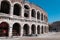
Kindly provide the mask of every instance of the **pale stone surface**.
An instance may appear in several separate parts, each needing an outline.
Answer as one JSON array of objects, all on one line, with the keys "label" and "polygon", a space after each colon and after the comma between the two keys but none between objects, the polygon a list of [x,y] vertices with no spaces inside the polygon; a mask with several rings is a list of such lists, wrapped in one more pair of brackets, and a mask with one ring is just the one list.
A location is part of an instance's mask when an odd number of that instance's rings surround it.
[{"label": "pale stone surface", "polygon": [[[21,37],[9,38],[4,38],[6,39],[0,38],[0,40],[60,40],[60,32],[57,33],[53,32],[54,33],[43,34],[42,36],[38,37]],[[44,38],[44,36],[45,36],[45,37]]]}]

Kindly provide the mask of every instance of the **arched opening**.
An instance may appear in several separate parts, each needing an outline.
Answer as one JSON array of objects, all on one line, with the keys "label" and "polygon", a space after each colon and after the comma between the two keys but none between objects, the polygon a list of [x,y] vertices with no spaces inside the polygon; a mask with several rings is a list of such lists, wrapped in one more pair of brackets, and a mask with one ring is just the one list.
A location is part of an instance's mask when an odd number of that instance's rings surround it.
[{"label": "arched opening", "polygon": [[10,3],[7,1],[2,1],[1,4],[1,12],[7,14],[11,13],[10,12]]},{"label": "arched opening", "polygon": [[44,14],[44,21],[46,21],[46,16]]},{"label": "arched opening", "polygon": [[32,9],[31,12],[31,16],[35,18],[36,17],[36,13],[35,9]]},{"label": "arched opening", "polygon": [[38,10],[37,15],[37,19],[40,19],[40,12]]},{"label": "arched opening", "polygon": [[23,28],[23,36],[25,36],[29,35],[29,25],[27,24],[25,24]]},{"label": "arched opening", "polygon": [[9,24],[5,22],[2,22],[0,25],[0,37],[8,37],[9,35]]},{"label": "arched opening", "polygon": [[28,5],[24,5],[25,10],[26,9],[30,9]]},{"label": "arched opening", "polygon": [[43,22],[43,13],[41,13],[41,19]]},{"label": "arched opening", "polygon": [[31,29],[32,31],[31,30],[32,34],[36,34],[36,26],[33,24],[31,27]]},{"label": "arched opening", "polygon": [[21,7],[17,2],[15,5],[14,3],[14,8],[13,13],[14,15],[21,16]]},{"label": "arched opening", "polygon": [[37,29],[37,34],[40,34],[40,26],[38,24]]},{"label": "arched opening", "polygon": [[29,17],[29,13],[30,9],[28,5],[24,5],[24,17]]},{"label": "arched opening", "polygon": [[14,23],[13,26],[12,32],[12,36],[20,36],[20,35],[21,29],[20,31],[21,27],[19,23]]},{"label": "arched opening", "polygon": [[43,30],[43,25],[41,28],[41,33],[43,34],[44,33]]}]

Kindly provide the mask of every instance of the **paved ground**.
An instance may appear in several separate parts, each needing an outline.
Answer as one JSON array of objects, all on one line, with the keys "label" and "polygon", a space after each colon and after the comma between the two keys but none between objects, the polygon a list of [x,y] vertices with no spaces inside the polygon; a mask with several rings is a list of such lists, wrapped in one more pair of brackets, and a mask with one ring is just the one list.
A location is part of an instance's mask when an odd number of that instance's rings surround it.
[{"label": "paved ground", "polygon": [[1,38],[0,40],[60,40],[60,32],[55,33],[55,32],[52,33],[44,34],[37,37],[21,37],[17,38],[19,37],[15,38],[7,38],[5,39]]}]

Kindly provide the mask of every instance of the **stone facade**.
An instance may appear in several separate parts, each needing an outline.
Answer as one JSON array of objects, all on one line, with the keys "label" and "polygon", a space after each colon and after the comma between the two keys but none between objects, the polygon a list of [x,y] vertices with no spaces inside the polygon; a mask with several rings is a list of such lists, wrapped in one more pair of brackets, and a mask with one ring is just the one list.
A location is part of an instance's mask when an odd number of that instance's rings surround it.
[{"label": "stone facade", "polygon": [[49,30],[47,29],[49,29],[48,24],[48,17],[45,11],[41,8],[36,5],[32,4],[28,2],[23,2],[23,0],[0,0],[0,37],[5,37],[3,36],[8,37],[21,36],[19,37],[28,36],[37,36],[41,34],[48,33]]}]

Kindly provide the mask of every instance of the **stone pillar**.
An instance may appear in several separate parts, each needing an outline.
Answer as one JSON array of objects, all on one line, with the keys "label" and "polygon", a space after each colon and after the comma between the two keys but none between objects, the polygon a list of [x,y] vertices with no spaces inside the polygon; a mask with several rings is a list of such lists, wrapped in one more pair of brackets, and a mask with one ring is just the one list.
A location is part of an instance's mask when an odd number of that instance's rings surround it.
[{"label": "stone pillar", "polygon": [[1,0],[0,1],[0,11],[1,9]]},{"label": "stone pillar", "polygon": [[13,17],[13,5],[11,5],[10,12],[10,17]]},{"label": "stone pillar", "polygon": [[45,25],[43,28],[43,32],[45,33]]},{"label": "stone pillar", "polygon": [[47,26],[47,34],[49,31],[49,26]]},{"label": "stone pillar", "polygon": [[30,10],[30,15],[29,16],[31,21],[31,8]]},{"label": "stone pillar", "polygon": [[31,25],[29,28],[29,34],[31,34]]},{"label": "stone pillar", "polygon": [[[37,12],[36,12],[36,18],[35,18],[35,21],[37,20]],[[36,11],[36,10],[35,10]]]},{"label": "stone pillar", "polygon": [[13,29],[12,25],[10,25],[9,30],[9,37],[12,37],[12,27]]},{"label": "stone pillar", "polygon": [[21,24],[21,38],[23,35],[23,26]]},{"label": "stone pillar", "polygon": [[50,27],[46,26],[46,33],[48,33],[49,28]]},{"label": "stone pillar", "polygon": [[22,9],[21,14],[23,18],[24,16],[24,7],[22,5]]},{"label": "stone pillar", "polygon": [[36,33],[34,34],[37,34],[37,24],[36,27]]}]

